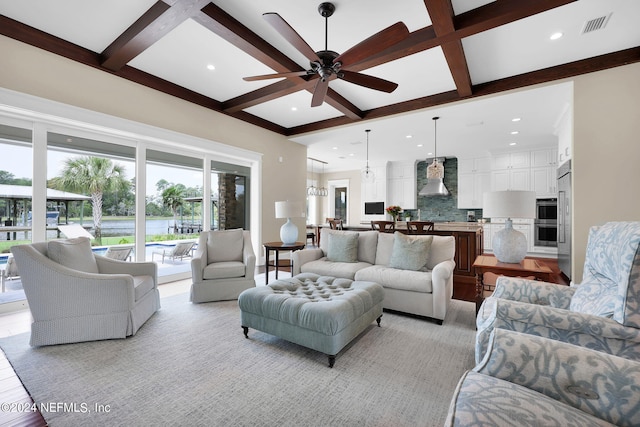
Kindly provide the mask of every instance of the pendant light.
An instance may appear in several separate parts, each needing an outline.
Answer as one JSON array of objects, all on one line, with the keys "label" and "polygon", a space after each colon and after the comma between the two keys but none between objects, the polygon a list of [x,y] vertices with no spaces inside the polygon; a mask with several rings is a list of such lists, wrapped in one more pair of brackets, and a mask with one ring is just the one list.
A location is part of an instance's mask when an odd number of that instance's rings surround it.
[{"label": "pendant light", "polygon": [[433,162],[427,166],[427,184],[422,188],[418,194],[422,196],[432,197],[435,196],[448,196],[450,194],[443,182],[444,174],[444,166],[438,162],[437,155],[437,121],[440,117],[433,117],[434,125],[434,155]]},{"label": "pendant light", "polygon": [[[328,190],[323,184],[318,190],[318,196],[323,197],[329,196],[328,195]],[[322,172],[321,179],[319,179],[319,184],[320,186],[320,181],[324,175],[324,164],[326,163],[321,161],[322,165]]]},{"label": "pendant light", "polygon": [[318,194],[318,190],[315,186],[314,183],[314,159],[312,158],[308,158],[312,163],[312,167],[311,184],[307,189],[307,195],[310,196],[315,196]]},{"label": "pendant light", "polygon": [[366,183],[373,183],[375,180],[375,174],[373,170],[369,166],[368,160],[369,152],[369,135],[370,129],[365,130],[366,134],[366,167],[362,170],[361,174],[362,176],[362,180]]}]

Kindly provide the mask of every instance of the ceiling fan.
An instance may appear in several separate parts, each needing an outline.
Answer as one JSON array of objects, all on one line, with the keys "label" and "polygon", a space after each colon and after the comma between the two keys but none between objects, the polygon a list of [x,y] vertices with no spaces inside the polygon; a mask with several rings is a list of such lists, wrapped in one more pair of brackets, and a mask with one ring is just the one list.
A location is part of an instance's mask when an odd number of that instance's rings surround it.
[{"label": "ceiling fan", "polygon": [[247,81],[253,81],[286,77],[284,78],[307,76],[318,79],[314,89],[311,103],[312,107],[320,106],[324,101],[328,88],[329,81],[338,78],[361,86],[388,93],[393,92],[399,84],[376,77],[348,70],[349,68],[366,59],[401,41],[410,35],[404,22],[399,22],[373,35],[349,49],[342,54],[329,50],[327,46],[328,28],[328,18],[333,15],[335,8],[334,3],[324,2],[319,5],[318,10],[321,16],[325,17],[325,49],[315,52],[289,24],[279,15],[273,12],[263,14],[263,18],[294,47],[310,61],[310,69],[303,71],[289,72],[255,76],[243,78]]}]

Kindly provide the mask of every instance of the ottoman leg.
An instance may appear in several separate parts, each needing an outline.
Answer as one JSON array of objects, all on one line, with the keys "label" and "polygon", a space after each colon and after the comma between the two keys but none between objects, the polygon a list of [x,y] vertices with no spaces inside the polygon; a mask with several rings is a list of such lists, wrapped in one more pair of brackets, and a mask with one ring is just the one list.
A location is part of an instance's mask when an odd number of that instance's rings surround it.
[{"label": "ottoman leg", "polygon": [[381,315],[376,319],[378,327],[380,327],[381,319],[382,315]]},{"label": "ottoman leg", "polygon": [[335,355],[328,355],[329,367],[332,368],[334,366],[335,362]]},{"label": "ottoman leg", "polygon": [[242,326],[242,328],[246,339],[247,338],[248,340],[248,330],[249,328],[245,326]]}]

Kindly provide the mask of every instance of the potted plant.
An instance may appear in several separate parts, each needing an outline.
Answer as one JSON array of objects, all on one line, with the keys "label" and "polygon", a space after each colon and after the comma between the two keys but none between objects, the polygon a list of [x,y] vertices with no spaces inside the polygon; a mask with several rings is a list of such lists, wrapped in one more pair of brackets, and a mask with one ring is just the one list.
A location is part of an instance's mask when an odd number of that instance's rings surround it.
[{"label": "potted plant", "polygon": [[391,205],[386,208],[386,212],[392,216],[394,222],[396,222],[398,216],[402,210],[403,209],[399,206],[395,205]]}]

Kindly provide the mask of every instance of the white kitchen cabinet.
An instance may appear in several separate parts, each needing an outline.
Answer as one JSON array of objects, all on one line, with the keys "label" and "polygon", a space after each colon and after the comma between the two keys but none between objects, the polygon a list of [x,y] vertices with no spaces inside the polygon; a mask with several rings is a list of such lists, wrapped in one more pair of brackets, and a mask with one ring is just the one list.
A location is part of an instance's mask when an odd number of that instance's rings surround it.
[{"label": "white kitchen cabinet", "polygon": [[540,167],[552,167],[557,168],[557,161],[558,153],[556,149],[551,148],[545,149],[531,151],[531,168]]},{"label": "white kitchen cabinet", "polygon": [[458,174],[464,173],[487,172],[491,170],[491,157],[482,157],[478,158],[458,158]]},{"label": "white kitchen cabinet", "polygon": [[495,170],[491,172],[491,190],[494,191],[519,190],[530,191],[530,168],[523,168],[521,169],[515,169]]},{"label": "white kitchen cabinet", "polygon": [[483,194],[486,192],[491,191],[491,172],[472,172],[462,173],[458,172],[458,209],[482,209]]},{"label": "white kitchen cabinet", "polygon": [[404,209],[417,209],[417,203],[415,162],[389,162],[387,170],[387,206],[392,205],[396,205],[400,206]]},{"label": "white kitchen cabinet", "polygon": [[557,197],[557,169],[553,166],[548,166],[546,167],[537,167],[531,169],[531,190],[536,192],[536,197]]},{"label": "white kitchen cabinet", "polygon": [[495,170],[509,169],[530,168],[530,154],[529,150],[524,152],[502,153],[494,155],[492,159],[492,169]]},{"label": "white kitchen cabinet", "polygon": [[492,233],[491,224],[487,223],[483,225],[483,230],[484,250],[487,251],[491,251],[492,249],[492,241],[491,236],[492,238]]}]

